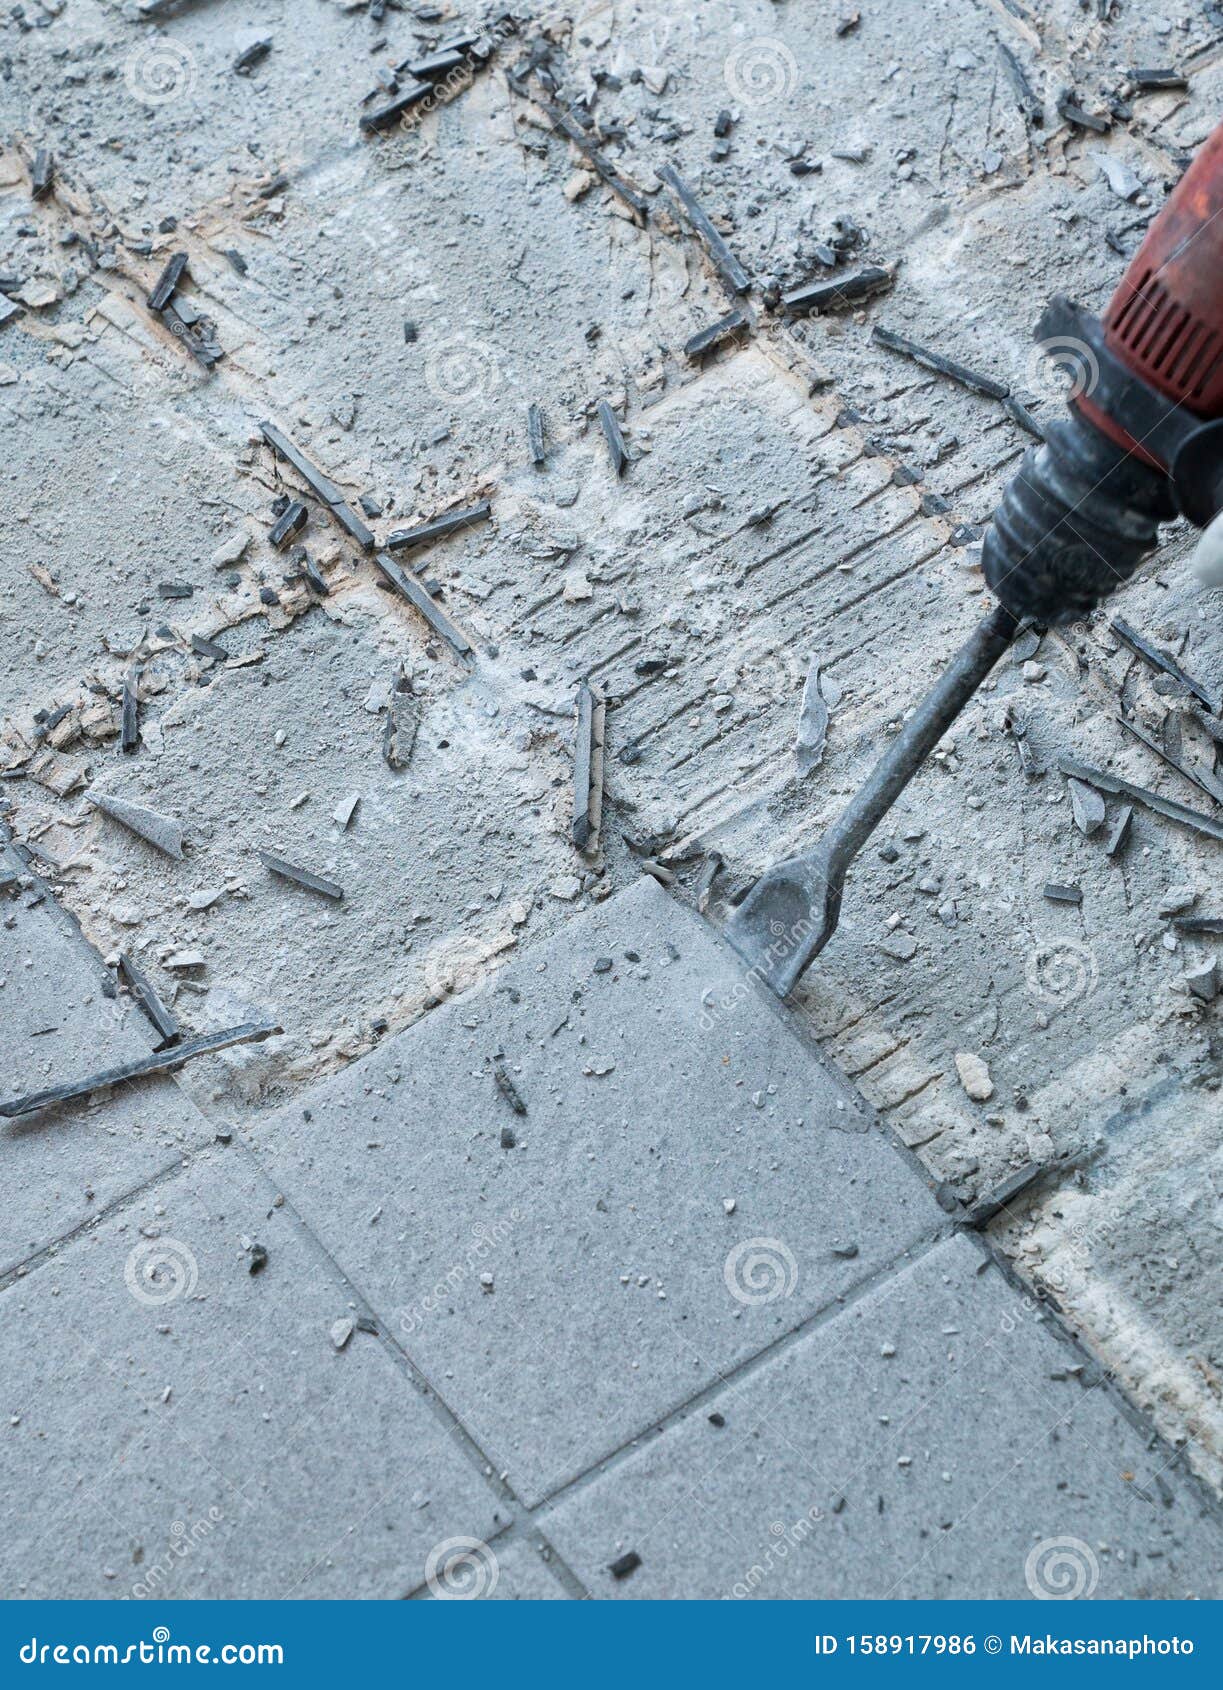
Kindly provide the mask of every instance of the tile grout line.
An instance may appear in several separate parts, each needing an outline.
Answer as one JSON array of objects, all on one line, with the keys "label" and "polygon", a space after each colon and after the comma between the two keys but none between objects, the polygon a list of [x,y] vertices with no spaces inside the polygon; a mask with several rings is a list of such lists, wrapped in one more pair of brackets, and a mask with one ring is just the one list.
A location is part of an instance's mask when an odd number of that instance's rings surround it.
[{"label": "tile grout line", "polygon": [[[494,1536],[499,1539],[531,1514],[457,1413],[392,1334],[387,1323],[306,1222],[287,1193],[276,1183],[255,1149],[241,1137],[232,1146],[254,1166],[260,1179],[283,1200],[283,1209],[350,1294],[362,1313],[367,1315],[376,1323],[378,1340],[398,1370],[405,1374],[486,1484],[501,1500],[515,1507],[515,1519]],[[589,1592],[551,1543],[544,1539],[551,1556],[548,1564],[564,1571],[556,1574],[572,1596],[589,1597]]]},{"label": "tile grout line", "polygon": [[794,1327],[723,1372],[672,1409],[569,1480],[565,1480],[530,1507],[529,1514],[540,1514],[586,1489],[597,1480],[624,1464],[649,1440],[688,1420],[709,1402],[753,1376],[816,1331],[832,1325],[859,1302],[910,1269],[955,1234],[950,1221],[916,1241]]}]

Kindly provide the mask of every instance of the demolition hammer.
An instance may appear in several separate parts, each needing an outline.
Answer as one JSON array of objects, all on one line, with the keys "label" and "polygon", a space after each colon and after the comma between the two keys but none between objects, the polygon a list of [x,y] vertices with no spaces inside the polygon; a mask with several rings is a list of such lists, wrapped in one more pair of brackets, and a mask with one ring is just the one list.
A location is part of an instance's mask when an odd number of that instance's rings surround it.
[{"label": "demolition hammer", "polygon": [[730,918],[725,933],[756,975],[780,997],[786,996],[836,930],[847,869],[879,822],[1009,646],[1021,624],[1055,625],[1083,617],[1127,579],[1157,544],[1159,525],[1180,516],[1207,532],[1198,546],[1198,572],[1215,584],[1223,579],[1223,128],[1213,132],[1153,223],[1101,319],[1055,295],[1037,324],[1036,339],[1050,357],[1075,371],[1067,413],[1048,425],[1043,443],[1027,453],[996,512],[983,544],[984,574],[997,602],[906,720],[890,747],[818,845],[767,869]]}]

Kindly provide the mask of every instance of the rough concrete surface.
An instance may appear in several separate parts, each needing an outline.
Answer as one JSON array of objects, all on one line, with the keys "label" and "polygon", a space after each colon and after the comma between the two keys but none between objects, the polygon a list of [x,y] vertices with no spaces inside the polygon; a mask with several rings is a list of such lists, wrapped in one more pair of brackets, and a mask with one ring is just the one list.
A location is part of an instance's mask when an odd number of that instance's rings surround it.
[{"label": "rough concrete surface", "polygon": [[[1031,342],[1040,306],[1056,290],[1099,310],[1223,99],[1223,24],[1214,4],[603,0],[519,18],[483,68],[453,83],[408,122],[365,135],[393,66],[486,19],[475,7],[366,6],[353,0],[199,0],[152,20],[104,0],[27,0],[0,19],[0,1049],[7,1097],[146,1054],[156,1040],[115,964],[126,951],[189,1034],[274,1019],[284,1032],[0,1132],[15,1194],[0,1240],[1,1304],[68,1260],[146,1190],[184,1179],[213,1130],[233,1127],[388,1322],[452,1259],[474,1203],[546,1216],[516,1285],[497,1283],[419,1332],[425,1375],[459,1418],[476,1406],[486,1352],[548,1342],[545,1284],[567,1262],[577,1309],[606,1343],[644,1346],[637,1378],[582,1358],[598,1411],[549,1428],[550,1396],[528,1371],[513,1416],[461,1423],[465,1461],[510,1471],[529,1508],[930,1235],[922,1181],[881,1138],[838,1133],[838,1176],[886,1181],[892,1250],[800,1279],[797,1300],[727,1315],[700,1251],[754,1204],[807,1245],[859,1184],[811,1187],[798,1116],[744,1105],[765,1138],[701,1139],[694,1164],[653,1125],[646,1072],[623,1094],[646,1102],[532,1145],[531,1100],[508,1043],[545,1022],[554,983],[533,963],[645,865],[717,924],[770,860],[818,837],[985,605],[979,533],[1032,438],[1000,400],[963,389],[879,344],[879,326],[912,337],[1008,389],[1038,419],[1061,407],[1064,383]],[[1002,662],[854,868],[835,940],[800,986],[795,1008],[825,1063],[819,1095],[845,1080],[938,1186],[948,1216],[1032,1166],[1053,1165],[992,1221],[990,1239],[1210,1487],[1223,1485],[1218,936],[1182,920],[1221,917],[1217,842],[1137,809],[1114,855],[1104,845],[1123,807],[1108,797],[1104,825],[1085,832],[1057,766],[1067,754],[1211,814],[1223,691],[1223,594],[1195,589],[1176,526],[1155,560],[1089,622],[1030,638]],[[259,425],[271,421],[336,484],[380,545],[394,532],[487,499],[490,517],[395,558],[424,585],[471,649],[461,653],[383,581],[370,559]],[[579,1595],[603,1547],[559,1555],[459,1502],[451,1535],[477,1533],[507,1567],[456,1562],[457,1578]],[[584,944],[570,1027],[530,1055],[554,1101],[597,993],[626,994],[647,1027],[684,955],[592,977]],[[602,826],[583,852],[572,845],[575,698],[581,681],[607,700]],[[794,1030],[724,990],[709,1036],[795,1075],[810,1061]],[[631,1224],[581,1209],[637,1181],[649,1288],[575,1271],[602,1231],[608,1273]],[[430,1593],[416,1537],[377,1555],[365,1538],[324,1587]],[[793,318],[780,295],[869,264],[891,271],[891,287],[845,312]],[[751,284],[730,293],[661,171],[678,170]],[[90,798],[110,794],[159,813],[184,836],[182,859],[157,851]],[[817,660],[831,714],[818,765],[799,774],[798,709]],[[1116,615],[1182,664],[1215,703],[1207,711],[1112,629]],[[746,322],[699,363],[684,343],[737,305]],[[412,1037],[435,1065],[417,1095],[388,1078]],[[284,499],[302,497],[307,526],[280,551],[268,540]],[[188,255],[169,318],[148,292],[176,252]],[[369,1120],[330,1143],[318,1123],[344,1096]],[[342,889],[341,900],[271,874],[266,851]],[[522,1079],[522,1120],[489,1078],[494,1049]],[[1187,88],[1134,91],[1135,65],[1184,73]],[[556,126],[572,107],[615,184]],[[1120,710],[1196,775],[1179,774],[1117,721]],[[597,412],[605,399],[624,434],[618,474]],[[527,407],[541,408],[544,461],[532,462]],[[1065,120],[1068,89],[1106,132]],[[54,155],[46,192],[32,192],[39,149]],[[1050,881],[1081,889],[1081,903],[1050,901]],[[255,41],[271,49],[247,69],[233,64]]]}]

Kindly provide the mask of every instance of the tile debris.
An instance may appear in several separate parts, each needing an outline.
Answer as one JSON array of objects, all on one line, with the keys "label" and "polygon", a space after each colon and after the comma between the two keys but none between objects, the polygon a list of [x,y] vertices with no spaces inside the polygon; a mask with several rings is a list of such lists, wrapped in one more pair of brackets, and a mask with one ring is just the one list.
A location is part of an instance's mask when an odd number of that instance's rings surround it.
[{"label": "tile debris", "polygon": [[894,281],[894,272],[881,266],[868,266],[846,277],[835,277],[806,283],[782,293],[781,304],[785,311],[792,315],[838,311],[890,289]]},{"label": "tile debris", "polygon": [[181,1028],[178,1019],[160,997],[152,983],[128,952],[119,952],[118,970],[133,997],[156,1030],[163,1046],[176,1042],[181,1037]]},{"label": "tile debris", "polygon": [[751,288],[751,278],[742,264],[731,251],[724,238],[716,229],[691,190],[671,164],[667,163],[658,167],[657,176],[670,187],[682,205],[691,226],[702,242],[717,273],[732,296],[745,293]]},{"label": "tile debris", "polygon": [[491,503],[486,499],[472,506],[448,512],[423,524],[410,528],[393,531],[386,539],[385,550],[412,549],[432,542],[478,523],[489,520],[491,516]]},{"label": "tile debris", "polygon": [[402,571],[394,559],[384,552],[375,554],[374,562],[387,581],[422,615],[433,629],[460,658],[471,655],[473,649],[466,636],[441,608],[422,584]]},{"label": "tile debris", "polygon": [[528,407],[527,418],[528,443],[532,462],[538,469],[546,463],[546,453],[544,427],[544,416],[541,406],[533,401]]},{"label": "tile debris", "polygon": [[1064,755],[1057,764],[1063,773],[1095,786],[1103,793],[1130,798],[1136,803],[1171,820],[1212,838],[1223,840],[1223,823],[1211,817],[1147,789],[1079,762]]},{"label": "tile debris", "polygon": [[607,445],[613,469],[616,476],[620,476],[630,461],[620,425],[610,404],[606,399],[599,399],[597,407],[597,414]]},{"label": "tile debris", "polygon": [[374,535],[349,506],[339,486],[322,472],[283,432],[270,422],[264,420],[259,426],[264,439],[278,457],[282,458],[293,467],[351,537],[366,550],[373,549]]},{"label": "tile debris", "polygon": [[574,791],[571,839],[577,850],[588,853],[597,849],[601,822],[602,805],[605,702],[601,690],[588,680],[582,680],[577,688],[574,769]]},{"label": "tile debris", "polygon": [[169,857],[182,860],[184,836],[181,826],[174,820],[146,806],[106,794],[90,792],[87,798],[92,805]]},{"label": "tile debris", "polygon": [[241,1044],[260,1042],[284,1031],[276,1022],[242,1023],[216,1032],[201,1035],[143,1058],[96,1073],[82,1079],[23,1096],[0,1105],[0,1116],[11,1118],[32,1113],[49,1106],[78,1099],[108,1086],[174,1071],[189,1060]]},{"label": "tile debris", "polygon": [[738,337],[744,329],[749,328],[749,318],[743,310],[735,309],[711,324],[693,334],[684,344],[684,354],[691,362],[698,363],[707,355],[727,342]]},{"label": "tile debris", "polygon": [[336,902],[342,901],[344,895],[342,887],[337,883],[298,866],[275,854],[259,849],[257,853],[263,863],[273,875],[292,882]]},{"label": "tile debris", "polygon": [[822,687],[819,661],[813,659],[805,682],[795,746],[799,775],[804,777],[818,768],[824,757],[830,717],[830,711]]}]

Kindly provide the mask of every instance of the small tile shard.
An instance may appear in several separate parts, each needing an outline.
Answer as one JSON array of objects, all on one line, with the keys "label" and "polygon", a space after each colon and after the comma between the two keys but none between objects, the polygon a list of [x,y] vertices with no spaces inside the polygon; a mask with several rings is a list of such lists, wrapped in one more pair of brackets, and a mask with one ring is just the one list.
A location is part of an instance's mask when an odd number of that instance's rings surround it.
[{"label": "small tile shard", "polygon": [[236,56],[232,64],[233,72],[240,75],[249,75],[253,68],[272,52],[272,39],[266,36],[251,43]]},{"label": "small tile shard", "polygon": [[387,552],[375,554],[375,564],[386,579],[426,620],[434,630],[458,656],[465,657],[471,655],[473,649],[467,637],[440,607],[421,583],[403,572]]},{"label": "small tile shard", "polygon": [[487,499],[472,506],[448,512],[428,522],[408,529],[396,530],[387,537],[386,550],[410,549],[427,544],[490,518],[492,505]]},{"label": "small tile shard", "polygon": [[177,822],[148,807],[106,794],[91,792],[88,797],[91,804],[168,856],[181,861],[183,855],[183,831]]},{"label": "small tile shard", "polygon": [[371,134],[391,127],[416,105],[433,95],[433,89],[427,81],[412,82],[405,88],[401,86],[395,97],[387,103],[359,117],[359,127],[364,133]]},{"label": "small tile shard", "polygon": [[1133,806],[1126,804],[1118,813],[1111,827],[1105,849],[1108,858],[1116,858],[1122,850],[1128,838],[1133,818]]},{"label": "small tile shard", "polygon": [[1223,917],[1207,916],[1183,916],[1175,919],[1174,925],[1179,933],[1190,935],[1209,936],[1223,936]]},{"label": "small tile shard", "polygon": [[1170,68],[1133,68],[1128,71],[1128,78],[1136,90],[1147,92],[1177,90],[1186,90],[1189,86],[1188,78],[1183,73]]},{"label": "small tile shard", "polygon": [[206,369],[210,369],[224,357],[224,351],[204,333],[198,332],[188,324],[172,305],[155,314],[176,340],[180,341],[196,360]]},{"label": "small tile shard", "polygon": [[745,293],[750,289],[751,279],[745,268],[731,251],[724,238],[716,229],[689,187],[670,164],[662,164],[656,173],[673,191],[683,207],[690,225],[701,240],[717,273],[729,291],[735,296]]},{"label": "small tile shard", "polygon": [[1006,45],[999,43],[999,52],[1005,70],[1014,90],[1019,107],[1027,122],[1037,128],[1043,127],[1044,119],[1043,104],[1033,90],[1025,69],[1013,51]]},{"label": "small tile shard", "polygon": [[361,802],[361,795],[358,791],[347,795],[338,803],[332,813],[332,819],[342,831],[348,828]]},{"label": "small tile shard", "polygon": [[634,1551],[628,1551],[609,1564],[609,1570],[615,1579],[621,1580],[627,1577],[642,1564],[640,1555]]},{"label": "small tile shard", "polygon": [[630,460],[618,420],[608,401],[600,398],[597,408],[598,417],[608,448],[614,473],[620,477]]},{"label": "small tile shard", "polygon": [[54,180],[54,156],[47,148],[38,148],[31,169],[31,197],[37,201],[44,199],[50,194]]},{"label": "small tile shard", "polygon": [[1075,906],[1081,905],[1083,896],[1081,887],[1076,884],[1049,882],[1044,886],[1043,895],[1048,901]]},{"label": "small tile shard", "polygon": [[781,304],[787,312],[793,315],[840,310],[890,289],[894,280],[892,271],[880,266],[869,266],[848,276],[831,278],[804,284],[783,294]]},{"label": "small tile shard", "polygon": [[123,753],[134,753],[140,743],[140,735],[138,721],[138,690],[139,670],[129,670],[124,678],[122,692],[120,746]]},{"label": "small tile shard", "polygon": [[696,886],[695,897],[697,912],[703,915],[707,913],[717,878],[723,864],[723,859],[717,851],[711,851],[707,856]]},{"label": "small tile shard", "polygon": [[749,319],[743,310],[735,309],[690,337],[684,344],[684,354],[691,362],[698,363],[708,354],[739,335],[749,324]]},{"label": "small tile shard", "polygon": [[1080,832],[1090,837],[1104,824],[1106,813],[1104,799],[1096,789],[1070,777],[1067,783],[1070,796],[1073,819]]},{"label": "small tile shard", "polygon": [[1029,1164],[1009,1175],[990,1192],[968,1208],[958,1223],[961,1229],[980,1230],[1013,1202],[1051,1175],[1064,1170],[1067,1164],[1066,1158],[1057,1158],[1050,1161]]},{"label": "small tile shard", "polygon": [[1131,202],[1143,191],[1143,182],[1133,169],[1122,160],[1110,153],[1095,151],[1090,155],[1095,161],[1113,193],[1124,201]]},{"label": "small tile shard", "polygon": [[186,251],[178,251],[171,255],[153,288],[147,296],[146,305],[151,312],[160,313],[170,304],[187,267],[188,255]]},{"label": "small tile shard", "polygon": [[160,997],[152,983],[127,952],[121,952],[119,956],[119,971],[131,994],[158,1033],[161,1043],[158,1048],[175,1042],[181,1037],[181,1028],[177,1018]]},{"label": "small tile shard", "polygon": [[307,507],[301,501],[293,500],[288,505],[269,530],[268,540],[274,549],[282,550],[289,541],[301,533],[307,525],[308,519]]},{"label": "small tile shard", "polygon": [[528,1113],[527,1106],[516,1086],[506,1067],[503,1057],[498,1056],[493,1058],[492,1067],[493,1077],[498,1090],[517,1115],[524,1116]]},{"label": "small tile shard", "polygon": [[192,651],[198,655],[222,662],[228,661],[230,654],[216,641],[198,634],[192,634],[190,641]]},{"label": "small tile shard", "polygon": [[537,468],[543,466],[546,461],[546,451],[544,433],[544,417],[542,409],[539,404],[533,402],[528,406],[527,421],[528,443],[532,461]]},{"label": "small tile shard", "polygon": [[263,863],[273,875],[290,881],[336,902],[342,901],[344,895],[342,887],[335,882],[315,874],[272,853],[259,849],[257,853]]},{"label": "small tile shard", "polygon": [[830,717],[830,711],[822,687],[819,660],[813,660],[805,683],[796,740],[796,757],[799,774],[804,777],[818,768],[824,757]]},{"label": "small tile shard", "polygon": [[602,806],[605,701],[602,692],[588,680],[583,680],[578,687],[576,705],[573,818],[570,838],[577,849],[588,854],[597,850],[601,822]]},{"label": "small tile shard", "polygon": [[1186,971],[1182,978],[1187,989],[1192,996],[1205,1003],[1212,1003],[1219,994],[1219,979],[1218,964],[1214,958],[1198,964]]}]

